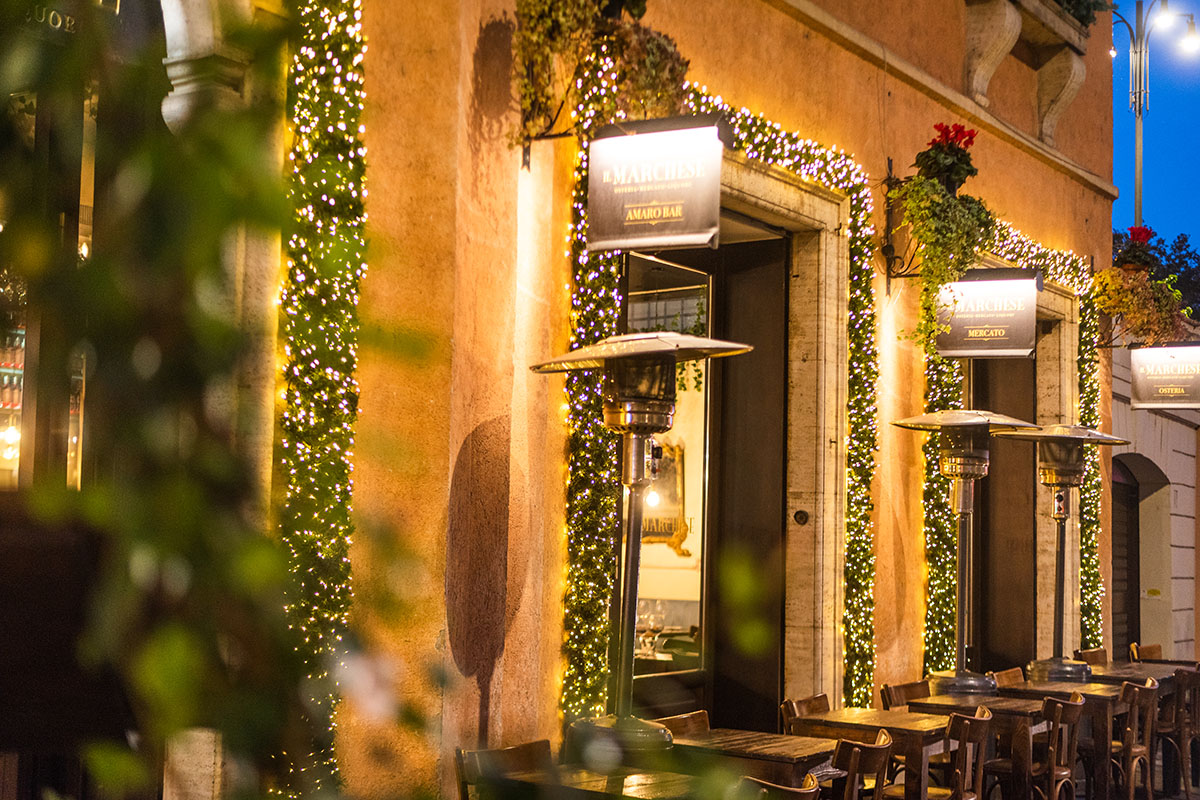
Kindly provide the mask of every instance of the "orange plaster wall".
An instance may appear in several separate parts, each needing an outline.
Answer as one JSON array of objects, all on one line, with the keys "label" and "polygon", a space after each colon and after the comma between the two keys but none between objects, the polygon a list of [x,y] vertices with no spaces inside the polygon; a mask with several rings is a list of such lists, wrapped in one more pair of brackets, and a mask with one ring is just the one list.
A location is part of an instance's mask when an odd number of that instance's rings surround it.
[{"label": "orange plaster wall", "polygon": [[[877,231],[884,229],[882,182],[890,156],[898,176],[912,174],[912,160],[933,135],[932,124],[942,121],[978,127],[978,121],[954,115],[928,92],[904,82],[804,26],[779,0],[654,0],[646,23],[671,35],[691,64],[689,77],[736,106],[745,106],[808,138],[847,150],[865,167],[874,186]],[[918,287],[913,281],[893,280],[890,295],[880,275],[875,287],[880,323],[881,376],[879,384],[880,440],[875,496],[877,523],[876,639],[877,653],[876,683],[909,681],[921,676],[925,578],[921,514],[921,438],[886,423],[921,411],[923,378],[920,357],[904,334],[914,326]],[[963,190],[981,197],[998,215],[1038,242],[1102,260],[1109,250],[1111,207],[1106,197],[1035,156],[983,130],[972,153],[980,172]],[[871,2],[821,3],[832,14],[867,31],[956,90],[961,90],[962,3],[938,0],[906,4],[894,17]],[[1088,49],[1086,86],[1058,126],[1066,157],[1108,177],[1111,162],[1111,115],[1107,93],[1111,81],[1105,33]],[[1036,75],[1012,58],[998,71],[994,107],[1009,125],[1032,131],[1036,118]],[[919,38],[908,28],[923,25]]]},{"label": "orange plaster wall", "polygon": [[537,144],[528,171],[521,170],[521,150],[508,144],[517,120],[510,75],[512,12],[507,3],[481,0],[425,5],[420,12],[388,0],[367,0],[364,19],[368,40],[366,125],[371,252],[362,297],[361,397],[356,459],[355,626],[369,654],[390,665],[396,697],[425,716],[426,726],[415,728],[373,716],[351,693],[340,718],[339,756],[349,795],[370,798],[426,793],[453,795],[453,747],[495,746],[557,735],[562,632],[564,438],[562,381],[531,374],[527,366],[567,348],[570,273],[565,251],[574,145]]}]

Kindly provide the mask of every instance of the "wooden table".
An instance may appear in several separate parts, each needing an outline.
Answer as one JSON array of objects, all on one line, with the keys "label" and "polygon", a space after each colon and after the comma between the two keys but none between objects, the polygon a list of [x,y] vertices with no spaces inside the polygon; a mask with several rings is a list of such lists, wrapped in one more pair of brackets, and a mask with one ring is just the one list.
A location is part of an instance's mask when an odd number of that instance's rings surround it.
[{"label": "wooden table", "polygon": [[1158,681],[1161,695],[1173,693],[1174,671],[1181,667],[1177,665],[1143,662],[1124,662],[1101,665],[1092,665],[1092,682],[1121,684],[1125,682],[1144,684],[1148,677]]},{"label": "wooden table", "polygon": [[749,775],[786,786],[800,787],[805,776],[813,769],[829,761],[836,746],[836,741],[832,739],[718,728],[706,732],[675,737],[673,751],[683,771],[689,771],[686,765],[695,763],[711,765],[715,763],[729,768],[737,774]]},{"label": "wooden table", "polygon": [[1024,800],[1032,795],[1032,740],[1033,728],[1043,723],[1042,700],[974,693],[956,694],[946,694],[912,700],[907,704],[910,711],[925,713],[974,715],[978,706],[984,705],[993,713],[992,729],[1008,741],[1013,765],[1012,787],[1002,787],[1007,791],[1011,790],[1012,798]]},{"label": "wooden table", "polygon": [[[999,696],[1040,700],[1047,697],[1067,700],[1073,692],[1078,692],[1085,698],[1084,717],[1090,721],[1092,738],[1097,747],[1107,748],[1106,743],[1113,740],[1113,718],[1127,709],[1120,701],[1122,685],[1111,683],[1079,683],[1067,681],[1026,681],[1017,685],[998,687]],[[1092,770],[1089,777],[1090,785],[1095,787],[1092,797],[1108,798],[1111,787],[1111,772],[1107,750],[1092,760]]]},{"label": "wooden table", "polygon": [[801,735],[828,738],[843,738],[874,743],[877,731],[887,729],[893,740],[893,753],[905,757],[906,765],[914,772],[905,781],[905,800],[925,800],[929,782],[928,767],[929,753],[943,742],[948,720],[947,716],[916,713],[910,711],[844,708],[805,716],[793,722],[793,731]]},{"label": "wooden table", "polygon": [[682,800],[696,796],[701,786],[701,778],[679,773],[622,768],[608,775],[598,773],[576,766],[564,766],[552,772],[543,770],[517,773],[488,779],[478,785],[479,797],[508,800],[517,797],[537,798],[542,797],[567,798],[574,800],[610,800],[617,797],[632,798],[636,800]]}]

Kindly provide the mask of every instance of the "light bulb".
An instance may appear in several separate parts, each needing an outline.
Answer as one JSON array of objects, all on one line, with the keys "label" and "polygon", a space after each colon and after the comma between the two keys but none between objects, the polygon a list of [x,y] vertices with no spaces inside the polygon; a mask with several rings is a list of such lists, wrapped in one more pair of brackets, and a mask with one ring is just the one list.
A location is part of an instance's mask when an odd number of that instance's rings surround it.
[{"label": "light bulb", "polygon": [[660,497],[656,491],[652,490],[647,493],[645,500],[647,506],[656,507],[660,504]]},{"label": "light bulb", "polygon": [[1110,58],[1114,58],[1117,56],[1118,52],[1115,46],[1110,46],[1108,53],[1110,56]]},{"label": "light bulb", "polygon": [[1188,19],[1188,30],[1185,36],[1181,41],[1180,48],[1187,53],[1195,53],[1200,50],[1200,35],[1197,34],[1194,19]]}]

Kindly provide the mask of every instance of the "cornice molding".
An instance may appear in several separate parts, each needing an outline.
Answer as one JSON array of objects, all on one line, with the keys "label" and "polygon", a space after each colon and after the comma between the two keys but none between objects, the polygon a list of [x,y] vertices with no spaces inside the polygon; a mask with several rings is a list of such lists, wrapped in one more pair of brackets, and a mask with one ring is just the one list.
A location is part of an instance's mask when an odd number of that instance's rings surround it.
[{"label": "cornice molding", "polygon": [[1115,200],[1119,191],[1111,182],[1065,157],[1061,152],[999,118],[978,103],[952,88],[881,44],[833,16],[811,0],[763,0],[766,4],[783,11],[852,54],[876,66],[943,105],[950,111],[969,120],[974,125],[1039,160],[1108,200]]}]

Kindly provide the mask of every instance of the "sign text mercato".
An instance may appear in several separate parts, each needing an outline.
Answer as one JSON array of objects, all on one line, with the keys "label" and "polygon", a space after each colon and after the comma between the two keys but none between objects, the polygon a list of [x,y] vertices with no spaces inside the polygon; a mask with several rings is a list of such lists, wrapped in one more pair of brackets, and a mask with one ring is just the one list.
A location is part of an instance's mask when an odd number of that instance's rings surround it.
[{"label": "sign text mercato", "polygon": [[966,280],[944,284],[939,295],[938,322],[944,328],[937,336],[937,352],[944,357],[1029,357],[1035,347],[1037,282],[1035,278],[1004,280]]}]

